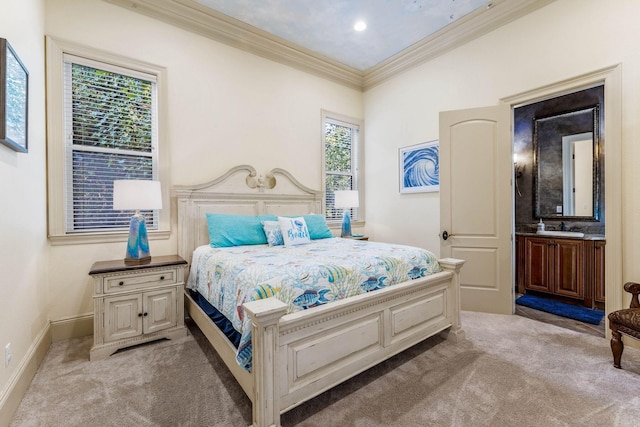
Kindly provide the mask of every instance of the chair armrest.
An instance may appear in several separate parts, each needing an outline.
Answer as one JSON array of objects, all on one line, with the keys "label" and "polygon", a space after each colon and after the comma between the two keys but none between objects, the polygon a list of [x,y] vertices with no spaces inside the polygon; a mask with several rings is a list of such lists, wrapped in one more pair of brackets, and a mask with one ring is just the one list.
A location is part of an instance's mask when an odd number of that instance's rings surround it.
[{"label": "chair armrest", "polygon": [[632,294],[632,300],[630,306],[630,308],[640,308],[640,302],[638,298],[638,296],[640,293],[640,285],[639,283],[631,282],[627,282],[624,286],[625,291],[626,291]]}]

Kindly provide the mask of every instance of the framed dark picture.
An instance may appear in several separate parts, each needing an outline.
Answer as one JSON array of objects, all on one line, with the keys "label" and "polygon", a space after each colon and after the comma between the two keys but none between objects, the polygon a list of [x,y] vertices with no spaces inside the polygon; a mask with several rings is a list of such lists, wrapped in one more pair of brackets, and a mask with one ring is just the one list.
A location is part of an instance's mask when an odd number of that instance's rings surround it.
[{"label": "framed dark picture", "polygon": [[28,71],[6,39],[0,38],[0,142],[19,152],[28,152]]}]

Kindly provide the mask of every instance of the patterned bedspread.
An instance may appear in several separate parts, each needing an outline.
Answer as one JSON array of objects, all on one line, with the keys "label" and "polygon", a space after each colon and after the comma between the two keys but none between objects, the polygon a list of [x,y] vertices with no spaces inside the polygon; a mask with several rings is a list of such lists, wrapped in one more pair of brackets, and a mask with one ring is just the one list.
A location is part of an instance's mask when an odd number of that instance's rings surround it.
[{"label": "patterned bedspread", "polygon": [[258,245],[223,248],[199,247],[194,253],[191,270],[186,287],[196,290],[227,318],[242,336],[237,355],[237,362],[247,370],[251,369],[251,324],[242,307],[243,302],[274,296],[288,305],[288,313],[310,308],[336,300],[375,290],[442,271],[434,254],[424,249],[400,245],[335,238],[315,240],[310,244],[289,247]]}]

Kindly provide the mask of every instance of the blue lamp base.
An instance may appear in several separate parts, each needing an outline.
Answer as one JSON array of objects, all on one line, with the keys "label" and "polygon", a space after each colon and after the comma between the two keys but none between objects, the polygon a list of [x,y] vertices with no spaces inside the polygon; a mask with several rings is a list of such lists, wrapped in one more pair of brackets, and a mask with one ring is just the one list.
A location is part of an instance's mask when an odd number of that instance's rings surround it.
[{"label": "blue lamp base", "polygon": [[149,248],[147,230],[144,216],[138,212],[131,217],[127,247],[125,259],[125,263],[136,264],[140,264],[150,262],[151,258]]},{"label": "blue lamp base", "polygon": [[345,209],[343,216],[341,235],[341,237],[352,237],[351,222],[350,216],[349,209]]}]

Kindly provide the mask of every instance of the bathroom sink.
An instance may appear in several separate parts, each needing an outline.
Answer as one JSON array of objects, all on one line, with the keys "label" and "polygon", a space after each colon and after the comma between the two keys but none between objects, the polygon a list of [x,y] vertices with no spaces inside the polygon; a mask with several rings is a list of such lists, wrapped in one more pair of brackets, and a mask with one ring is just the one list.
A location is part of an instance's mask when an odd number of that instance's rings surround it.
[{"label": "bathroom sink", "polygon": [[561,231],[537,231],[538,236],[539,235],[547,236],[566,237],[572,237],[579,238],[584,237],[584,233],[583,232]]}]

